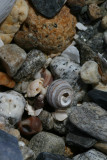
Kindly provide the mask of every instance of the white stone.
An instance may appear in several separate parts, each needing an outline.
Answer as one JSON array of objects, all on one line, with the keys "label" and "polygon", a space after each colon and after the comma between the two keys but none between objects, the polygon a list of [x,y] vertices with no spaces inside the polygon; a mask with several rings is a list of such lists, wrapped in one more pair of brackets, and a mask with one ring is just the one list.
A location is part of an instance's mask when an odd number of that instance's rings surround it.
[{"label": "white stone", "polygon": [[94,61],[88,61],[84,63],[82,67],[80,72],[81,78],[85,83],[90,84],[98,84],[101,78],[101,77],[98,71],[98,64]]},{"label": "white stone", "polygon": [[2,116],[8,119],[8,118],[12,118],[14,122],[15,123],[21,120],[22,115],[24,111],[24,108],[26,104],[26,102],[23,96],[19,93],[15,91],[10,91],[6,92],[0,92],[0,116]]},{"label": "white stone", "polygon": [[56,110],[56,111],[52,113],[53,118],[58,121],[64,121],[68,116],[66,112],[67,111],[61,110]]},{"label": "white stone", "polygon": [[76,27],[80,30],[86,31],[87,29],[88,28],[81,23],[79,21],[76,25]]},{"label": "white stone", "polygon": [[67,55],[69,57],[71,61],[73,61],[77,63],[80,63],[80,59],[79,50],[74,46],[71,45],[65,49],[62,53],[62,56],[66,57]]}]

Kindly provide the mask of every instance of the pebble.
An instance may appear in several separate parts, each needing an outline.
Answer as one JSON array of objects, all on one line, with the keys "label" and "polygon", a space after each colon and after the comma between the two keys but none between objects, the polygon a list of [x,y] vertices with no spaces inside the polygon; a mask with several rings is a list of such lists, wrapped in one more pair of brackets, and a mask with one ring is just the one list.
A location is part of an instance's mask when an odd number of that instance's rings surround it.
[{"label": "pebble", "polygon": [[[61,10],[54,18],[50,19],[48,19],[44,17],[37,12],[30,6],[29,7],[29,13],[27,18],[24,24],[23,23],[22,31],[25,31],[31,33],[35,42],[35,43],[32,44],[32,49],[36,47],[37,48],[46,53],[49,54],[53,53],[56,54],[63,51],[68,45],[70,45],[76,32],[75,26],[76,24],[76,17],[74,16],[70,13],[70,9],[68,7],[64,6]],[[26,49],[26,36],[20,33],[21,37],[17,35],[18,38],[16,42],[20,47],[20,45],[22,41],[23,47],[21,46],[22,48]],[[35,38],[36,40],[37,38],[37,44],[36,42]],[[29,40],[30,41],[31,41],[31,37]],[[23,43],[24,41],[25,43],[25,44]],[[19,41],[20,43],[17,42]],[[27,40],[27,44],[28,42]],[[18,35],[18,32],[17,33]],[[27,39],[28,40],[28,37]],[[30,43],[31,45],[31,42]],[[27,48],[28,50],[28,47]]]},{"label": "pebble", "polygon": [[107,31],[105,31],[104,34],[104,38],[106,45],[107,43]]},{"label": "pebble", "polygon": [[72,46],[72,44],[66,48],[62,53],[61,56],[67,57],[72,61],[79,64],[80,63],[80,59],[79,50],[74,46]]},{"label": "pebble", "polygon": [[53,126],[54,131],[61,135],[65,135],[67,131],[66,128],[67,119],[63,120],[64,121],[59,121],[54,119],[54,128]]},{"label": "pebble", "polygon": [[105,0],[86,0],[86,4],[93,4],[91,3],[98,4],[103,3]]},{"label": "pebble", "polygon": [[80,65],[71,61],[70,61],[69,57],[57,56],[59,57],[55,57],[50,64],[50,69],[52,73],[56,80],[57,79],[61,79],[65,80],[70,83],[70,84],[74,86],[76,83],[79,77]]},{"label": "pebble", "polygon": [[90,4],[89,7],[89,15],[92,20],[95,20],[102,17],[101,13],[101,9],[100,8],[98,5],[93,3],[94,4]]},{"label": "pebble", "polygon": [[30,140],[29,145],[29,147],[34,151],[35,155],[36,158],[39,154],[39,153],[44,152],[50,152],[50,153],[63,155],[64,153],[65,146],[65,142],[64,142],[63,138],[60,137],[51,133],[45,132],[41,132],[37,134]]},{"label": "pebble", "polygon": [[43,127],[45,130],[49,130],[53,129],[54,125],[54,121],[52,116],[50,112],[43,110],[38,116],[42,123]]},{"label": "pebble", "polygon": [[15,44],[8,44],[6,45],[2,46],[4,47],[0,47],[0,58],[3,65],[6,71],[9,76],[14,76],[22,65],[26,58],[26,56],[27,56],[25,51],[21,48]]},{"label": "pebble", "polygon": [[37,157],[36,160],[72,160],[70,159],[65,157],[57,154],[54,154],[46,152],[44,152],[40,153]]},{"label": "pebble", "polygon": [[76,25],[76,26],[79,30],[83,30],[83,31],[87,30],[87,27],[82,24],[83,23],[78,22]]},{"label": "pebble", "polygon": [[91,100],[106,110],[107,110],[107,105],[106,107],[107,101],[107,92],[95,89],[94,89],[90,91],[89,90],[88,95],[91,99]]},{"label": "pebble", "polygon": [[98,64],[94,61],[86,61],[81,68],[80,74],[81,78],[82,79],[84,83],[89,84],[98,84],[101,79],[101,76],[98,70]]},{"label": "pebble", "polygon": [[85,102],[79,107],[72,107],[71,113],[69,117],[71,123],[72,123],[78,128],[83,131],[87,133],[91,136],[95,137],[97,139],[107,142],[107,126],[106,122],[107,118],[107,112],[99,106],[94,103]]},{"label": "pebble", "polygon": [[104,16],[101,23],[102,27],[102,28],[107,29],[107,15],[105,16]]},{"label": "pebble", "polygon": [[67,3],[70,7],[75,6],[84,6],[85,4],[85,0],[75,0],[77,1],[73,0],[67,0]]},{"label": "pebble", "polygon": [[24,79],[26,80],[31,79],[32,79],[35,74],[36,73],[43,67],[46,61],[45,55],[39,50],[33,49],[35,50],[31,50],[27,55],[27,57],[25,61],[21,67],[18,71],[17,73],[14,77],[15,80],[20,81]]},{"label": "pebble", "polygon": [[44,1],[46,0],[31,0],[33,4],[35,9],[40,13],[47,18],[52,18],[60,11],[63,6],[65,2],[65,0],[61,0],[59,1],[55,0],[50,2],[50,0]]},{"label": "pebble", "polygon": [[24,108],[26,104],[26,102],[23,96],[19,93],[15,91],[9,91],[5,92],[0,92],[0,116],[4,116],[7,119],[11,118],[13,124],[14,124],[20,120],[24,111]]},{"label": "pebble", "polygon": [[[24,0],[16,0],[16,1],[10,13],[6,19],[1,23],[0,28],[0,37],[4,43],[4,44],[8,44],[11,43],[12,40],[15,34],[19,29],[22,23],[24,22],[28,15],[28,6],[26,1]],[[5,7],[5,11],[6,13],[6,9]],[[11,0],[7,1],[10,2],[10,1]],[[14,3],[14,0],[13,1]]]},{"label": "pebble", "polygon": [[1,130],[0,131],[0,159],[3,160],[12,160],[14,156],[14,160],[23,160],[23,158],[20,150],[18,144],[17,138],[16,138],[13,136]]},{"label": "pebble", "polygon": [[94,143],[95,145],[97,141],[94,139],[87,136],[84,136],[84,134],[80,135],[79,133],[77,134],[72,133],[68,133],[66,137],[66,143],[70,146],[71,145],[72,147],[72,145],[86,148],[90,148],[94,146]]},{"label": "pebble", "polygon": [[84,153],[78,155],[73,158],[72,160],[87,160],[85,159],[92,160],[106,160],[107,158],[107,156],[100,152],[94,149],[92,149]]},{"label": "pebble", "polygon": [[99,142],[97,142],[94,146],[95,148],[104,153],[107,154],[107,143]]}]

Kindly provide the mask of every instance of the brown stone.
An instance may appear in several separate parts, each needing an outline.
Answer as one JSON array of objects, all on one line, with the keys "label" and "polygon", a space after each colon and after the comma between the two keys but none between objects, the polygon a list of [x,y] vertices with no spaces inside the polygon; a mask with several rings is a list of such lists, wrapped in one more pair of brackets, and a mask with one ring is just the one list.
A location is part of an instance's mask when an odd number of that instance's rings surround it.
[{"label": "brown stone", "polygon": [[[54,53],[62,52],[67,46],[71,44],[72,41],[76,31],[75,27],[76,23],[76,18],[70,13],[70,9],[68,7],[64,6],[61,10],[54,18],[50,19],[48,19],[44,17],[37,12],[30,6],[29,8],[29,12],[28,17],[23,26],[23,31],[26,32],[32,33],[33,37],[33,38],[37,39],[37,43],[33,42],[36,44],[31,48],[37,47],[41,50],[49,54]],[[20,38],[17,39],[16,37],[15,40],[19,46],[21,43],[21,39],[22,39],[23,43],[25,40],[24,36],[19,36]],[[26,44],[23,44],[23,48],[26,49]],[[18,37],[18,35],[16,36]]]},{"label": "brown stone", "polygon": [[99,4],[104,2],[106,0],[85,0],[86,2],[86,4],[91,4],[92,3]]},{"label": "brown stone", "polygon": [[102,28],[107,29],[107,15],[105,16],[104,16],[101,23],[102,27]]},{"label": "brown stone", "polygon": [[101,11],[100,7],[96,4],[90,4],[89,7],[89,15],[92,20],[95,20],[102,17],[101,12]]},{"label": "brown stone", "polygon": [[80,6],[84,6],[85,4],[85,0],[67,0],[67,4],[70,6],[75,6],[73,5],[78,6],[76,5]]}]

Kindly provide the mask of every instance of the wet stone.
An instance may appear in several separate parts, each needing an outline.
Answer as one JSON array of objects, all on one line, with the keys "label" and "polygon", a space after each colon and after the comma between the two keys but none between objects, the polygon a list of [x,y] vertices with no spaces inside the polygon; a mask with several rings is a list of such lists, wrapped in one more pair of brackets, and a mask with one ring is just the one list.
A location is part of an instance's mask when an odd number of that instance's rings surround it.
[{"label": "wet stone", "polygon": [[56,0],[52,1],[48,0],[44,1],[46,0],[31,0],[34,6],[34,8],[44,16],[48,18],[53,18],[60,10],[63,6],[65,2],[65,0]]},{"label": "wet stone", "polygon": [[107,92],[102,91],[100,90],[94,89],[88,92],[88,96],[92,99],[91,100],[106,110],[107,110]]},{"label": "wet stone", "polygon": [[93,149],[89,150],[89,151],[78,155],[73,158],[72,160],[87,160],[85,159],[92,160],[107,160],[107,156],[100,152],[94,149]]},{"label": "wet stone", "polygon": [[107,122],[106,124],[107,118],[107,114],[106,110],[103,109],[99,106],[94,103],[92,103],[84,102],[80,107],[74,106],[76,107],[72,107],[70,117],[69,115],[70,122],[74,124],[77,128],[87,133],[91,136],[95,137],[97,139],[107,142]]},{"label": "wet stone", "polygon": [[15,44],[9,44],[5,45],[1,47],[0,48],[0,59],[6,71],[9,76],[14,76],[18,70],[22,65],[26,58],[26,56],[27,56],[25,51],[21,48]]},{"label": "wet stone", "polygon": [[44,52],[42,52],[39,50],[33,49],[35,50],[33,50],[29,52],[25,61],[17,73],[14,77],[15,80],[19,81],[23,79],[27,80],[28,79],[32,79],[35,73],[36,73],[42,68],[46,61],[46,59],[43,53]]},{"label": "wet stone", "polygon": [[73,145],[81,147],[88,148],[92,147],[97,141],[94,139],[87,136],[85,136],[82,134],[83,135],[78,134],[68,133],[66,137],[66,142],[67,144],[72,146]]},{"label": "wet stone", "polygon": [[0,159],[3,160],[12,160],[14,156],[14,160],[23,160],[23,158],[21,152],[19,148],[17,139],[13,136],[1,130],[0,131]]}]

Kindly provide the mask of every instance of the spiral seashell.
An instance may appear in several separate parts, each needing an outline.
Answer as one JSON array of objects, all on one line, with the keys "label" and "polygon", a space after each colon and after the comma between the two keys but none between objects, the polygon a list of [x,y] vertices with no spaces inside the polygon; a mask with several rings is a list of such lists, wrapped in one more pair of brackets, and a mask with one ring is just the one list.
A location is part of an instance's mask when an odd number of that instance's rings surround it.
[{"label": "spiral seashell", "polygon": [[8,16],[16,0],[0,0],[0,23]]},{"label": "spiral seashell", "polygon": [[33,117],[33,116],[29,118],[20,122],[19,121],[18,128],[19,130],[22,135],[28,136],[33,135],[41,131],[42,131],[42,124],[39,118],[37,117]]},{"label": "spiral seashell", "polygon": [[56,80],[52,83],[51,84],[48,89],[47,91],[47,95],[45,96],[47,96],[47,100],[49,104],[55,108],[62,108],[67,107],[71,104],[73,95],[73,91],[69,83],[63,80],[59,79],[57,80]]}]

